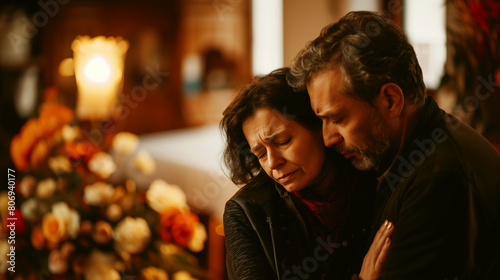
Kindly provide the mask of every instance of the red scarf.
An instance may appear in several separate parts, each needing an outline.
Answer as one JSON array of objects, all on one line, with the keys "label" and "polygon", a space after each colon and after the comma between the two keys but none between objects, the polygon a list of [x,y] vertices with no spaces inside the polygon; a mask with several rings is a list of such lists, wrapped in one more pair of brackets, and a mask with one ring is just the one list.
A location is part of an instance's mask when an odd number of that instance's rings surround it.
[{"label": "red scarf", "polygon": [[355,187],[355,184],[350,184],[347,186],[335,186],[328,195],[319,195],[307,190],[293,193],[292,198],[297,208],[304,219],[306,224],[308,227],[311,240],[315,240],[318,236],[324,238],[331,233],[333,242],[339,242],[341,237],[342,228],[348,216],[350,207],[351,195]]}]

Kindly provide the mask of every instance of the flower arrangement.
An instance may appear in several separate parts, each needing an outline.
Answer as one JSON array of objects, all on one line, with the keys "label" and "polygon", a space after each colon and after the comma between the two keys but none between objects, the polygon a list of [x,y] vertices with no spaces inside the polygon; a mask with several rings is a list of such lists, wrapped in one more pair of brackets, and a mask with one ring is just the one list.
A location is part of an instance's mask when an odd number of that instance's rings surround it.
[{"label": "flower arrangement", "polygon": [[[0,238],[0,272],[9,277],[32,279],[120,279],[127,275],[134,279],[198,279],[205,278],[204,272],[197,263],[195,253],[203,250],[206,237],[206,231],[198,216],[190,210],[185,195],[181,189],[162,180],[154,180],[146,190],[136,186],[135,182],[125,176],[116,176],[125,159],[132,158],[133,168],[145,174],[151,174],[155,168],[155,164],[149,153],[142,151],[135,153],[139,140],[136,135],[126,132],[107,135],[98,141],[85,137],[81,127],[75,124],[73,111],[65,106],[52,102],[42,104],[38,118],[29,119],[11,142],[11,156],[17,171],[15,194],[16,198],[16,243],[18,272],[8,272],[5,258],[10,246],[4,237]],[[7,217],[7,191],[0,194],[0,207],[3,217]]]}]

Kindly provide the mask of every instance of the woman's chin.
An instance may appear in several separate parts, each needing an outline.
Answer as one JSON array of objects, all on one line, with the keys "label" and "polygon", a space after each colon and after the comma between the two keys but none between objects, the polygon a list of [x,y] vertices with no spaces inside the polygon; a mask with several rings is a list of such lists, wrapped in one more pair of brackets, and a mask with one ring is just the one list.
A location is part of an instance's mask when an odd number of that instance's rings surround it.
[{"label": "woman's chin", "polygon": [[286,190],[291,193],[297,192],[302,190],[306,188],[305,186],[298,185],[291,183],[292,184],[288,184],[282,185],[285,189]]}]

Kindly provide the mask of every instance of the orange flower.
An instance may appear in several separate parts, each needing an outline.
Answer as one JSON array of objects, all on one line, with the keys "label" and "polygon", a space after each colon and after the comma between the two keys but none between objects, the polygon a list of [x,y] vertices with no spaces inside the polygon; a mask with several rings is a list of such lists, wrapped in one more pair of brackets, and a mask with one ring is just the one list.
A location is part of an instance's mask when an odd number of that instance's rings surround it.
[{"label": "orange flower", "polygon": [[196,224],[199,222],[198,216],[193,213],[189,211],[182,211],[177,208],[168,208],[160,213],[160,234],[163,240],[167,242],[174,242],[181,246],[186,247],[189,243],[193,236],[195,229]]},{"label": "orange flower", "polygon": [[43,136],[48,137],[52,136],[54,133],[56,131],[72,121],[74,117],[73,111],[67,107],[63,105],[56,103],[43,103],[40,108],[40,113],[39,120],[41,128],[42,128]]},{"label": "orange flower", "polygon": [[74,115],[72,110],[62,105],[55,103],[48,103],[41,106],[39,118],[33,118],[28,120],[21,129],[20,133],[14,137],[11,143],[10,151],[11,157],[18,170],[26,171],[31,167],[36,167],[43,162],[50,149],[49,140],[54,134],[57,131],[73,120]]},{"label": "orange flower", "polygon": [[34,145],[37,141],[41,134],[39,128],[37,119],[29,119],[21,129],[20,133],[13,138],[10,149],[11,157],[18,170],[24,171],[28,170],[29,166],[30,155]]},{"label": "orange flower", "polygon": [[94,228],[93,235],[93,239],[98,243],[103,244],[107,243],[112,240],[113,234],[113,230],[111,226],[108,222],[104,221],[101,220],[96,223]]},{"label": "orange flower", "polygon": [[33,168],[37,168],[41,166],[45,161],[46,158],[49,153],[50,147],[46,140],[44,139],[40,139],[34,146],[30,156],[30,167]]},{"label": "orange flower", "polygon": [[34,248],[38,250],[40,250],[44,248],[45,246],[45,241],[46,241],[41,228],[39,227],[34,227],[31,233],[31,242]]},{"label": "orange flower", "polygon": [[51,243],[58,243],[63,240],[66,239],[66,230],[64,222],[53,214],[51,213],[47,213],[44,217],[42,223],[42,229],[44,237]]}]

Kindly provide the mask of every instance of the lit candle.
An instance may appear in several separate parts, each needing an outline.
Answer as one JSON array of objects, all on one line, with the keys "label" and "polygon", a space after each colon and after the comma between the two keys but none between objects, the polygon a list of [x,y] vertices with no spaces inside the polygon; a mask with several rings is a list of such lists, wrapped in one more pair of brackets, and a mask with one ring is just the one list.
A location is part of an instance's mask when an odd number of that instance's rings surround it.
[{"label": "lit candle", "polygon": [[74,40],[72,44],[75,73],[78,91],[78,97],[76,113],[79,119],[84,120],[98,120],[109,118],[112,114],[117,96],[122,91],[123,79],[124,59],[128,46],[128,42],[119,37],[116,38],[100,36],[93,38],[86,36],[79,36]]}]

